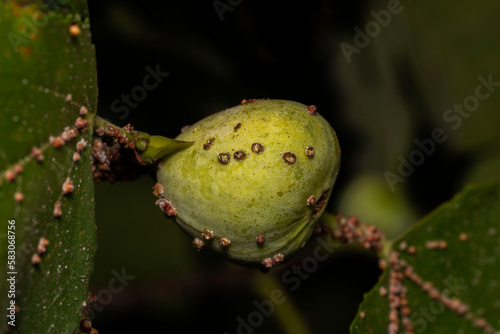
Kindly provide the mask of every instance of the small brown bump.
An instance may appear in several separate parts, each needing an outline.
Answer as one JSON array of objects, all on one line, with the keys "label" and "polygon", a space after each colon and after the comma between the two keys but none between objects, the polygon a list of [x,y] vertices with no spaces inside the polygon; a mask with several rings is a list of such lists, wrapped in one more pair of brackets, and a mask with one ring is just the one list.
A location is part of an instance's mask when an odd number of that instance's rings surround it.
[{"label": "small brown bump", "polygon": [[18,191],[16,193],[15,191],[14,198],[17,203],[19,203],[23,202],[24,198],[24,194]]},{"label": "small brown bump", "polygon": [[262,264],[265,268],[269,268],[268,269],[273,267],[273,260],[270,258],[265,258],[262,262]]},{"label": "small brown bump", "polygon": [[309,105],[306,109],[308,113],[312,115],[316,115],[317,113],[317,107],[314,105]]},{"label": "small brown bump", "polygon": [[41,239],[40,237],[37,247],[37,252],[40,254],[44,253],[48,250],[45,248],[49,245],[49,241],[46,238],[42,237]]},{"label": "small brown bump", "polygon": [[386,287],[382,286],[379,288],[379,292],[380,296],[384,297],[385,296],[386,296],[388,292]]},{"label": "small brown bump", "polygon": [[230,161],[230,154],[228,153],[220,153],[218,156],[218,161],[223,164],[228,164]]},{"label": "small brown bump", "polygon": [[76,37],[80,35],[81,33],[81,29],[76,23],[72,23],[69,28],[69,32],[71,36]]},{"label": "small brown bump", "polygon": [[284,255],[280,253],[275,255],[272,258],[272,262],[273,266],[279,265],[279,264],[283,263],[284,259]]},{"label": "small brown bump", "polygon": [[59,200],[55,202],[54,206],[53,215],[55,218],[59,218],[62,214],[61,204],[63,204]]},{"label": "small brown bump", "polygon": [[407,249],[407,245],[408,246],[406,241],[402,241],[399,245],[399,250],[403,251]]},{"label": "small brown bump", "polygon": [[171,202],[163,199],[164,202],[162,202],[161,207],[162,209],[168,217],[176,216],[177,215],[177,211],[176,209]]},{"label": "small brown bump", "polygon": [[258,235],[256,238],[256,242],[259,244],[263,244],[265,241],[265,236],[261,234],[262,235]]},{"label": "small brown bump", "polygon": [[78,131],[76,127],[72,129],[70,129],[67,131],[68,135],[70,138],[71,139],[75,138],[78,134]]},{"label": "small brown bump", "polygon": [[487,323],[485,319],[483,318],[477,318],[474,323],[475,326],[482,329],[483,327],[484,329],[487,325]]},{"label": "small brown bump", "polygon": [[43,161],[44,159],[44,157],[41,150],[39,148],[35,147],[34,146],[31,150],[31,156],[35,161],[39,163]]},{"label": "small brown bump", "polygon": [[384,259],[379,259],[378,263],[379,267],[381,270],[385,270],[387,266],[387,261]]},{"label": "small brown bump", "polygon": [[197,251],[199,251],[203,248],[204,244],[204,243],[201,239],[197,238],[194,238],[193,241],[193,247],[197,249]]},{"label": "small brown bump", "polygon": [[408,252],[410,255],[414,255],[416,254],[416,250],[415,246],[409,246],[408,248]]},{"label": "small brown bump", "polygon": [[89,333],[92,328],[92,322],[88,319],[82,319],[80,322],[80,328],[81,332],[88,333]]},{"label": "small brown bump", "polygon": [[89,304],[95,304],[98,300],[98,299],[97,295],[90,291],[89,290],[87,299]]},{"label": "small brown bump", "polygon": [[133,127],[130,123],[126,125],[122,128],[126,131],[130,133],[133,131],[134,127],[134,125]]},{"label": "small brown bump", "polygon": [[202,232],[202,234],[201,234],[204,239],[209,240],[213,239],[215,236],[214,231],[210,230],[207,228],[205,228]]},{"label": "small brown bump", "polygon": [[245,159],[246,158],[246,154],[243,150],[239,150],[234,153],[234,157],[237,161],[241,161]]},{"label": "small brown bump", "polygon": [[252,98],[254,99],[243,99],[240,103],[240,105],[242,105],[258,101],[262,100],[264,99],[258,99]]},{"label": "small brown bump", "polygon": [[23,167],[19,164],[15,164],[13,168],[14,173],[19,174],[23,172]]},{"label": "small brown bump", "polygon": [[251,148],[253,152],[259,154],[263,152],[264,150],[264,145],[260,143],[253,143]]},{"label": "small brown bump", "polygon": [[134,141],[132,141],[128,143],[128,148],[131,149],[135,149],[136,145]]},{"label": "small brown bump", "polygon": [[101,137],[105,134],[105,129],[102,127],[98,127],[100,128],[95,129],[96,134]]},{"label": "small brown bump", "polygon": [[464,242],[468,240],[468,234],[463,232],[463,234],[462,232],[459,236],[459,240],[462,242]]},{"label": "small brown bump", "polygon": [[284,161],[288,164],[294,164],[296,160],[296,155],[291,152],[285,152],[282,157],[283,161]]},{"label": "small brown bump", "polygon": [[87,144],[87,141],[86,140],[82,138],[76,145],[76,150],[79,152],[83,151]]},{"label": "small brown bump", "polygon": [[312,206],[315,205],[316,201],[315,197],[316,196],[313,195],[309,196],[307,200],[307,204],[308,206]]},{"label": "small brown bump", "polygon": [[205,150],[209,150],[212,146],[215,140],[215,138],[212,138],[208,139],[206,143],[203,146],[203,147]]},{"label": "small brown bump", "polygon": [[90,334],[98,334],[99,333],[97,329],[93,328],[92,327],[89,333]]},{"label": "small brown bump", "polygon": [[181,133],[183,133],[187,131],[191,126],[192,125],[186,125],[181,128]]},{"label": "small brown bump", "polygon": [[115,129],[114,134],[113,136],[118,138],[119,136],[120,138],[121,133],[122,132],[118,129]]},{"label": "small brown bump", "polygon": [[123,145],[124,144],[128,144],[129,139],[128,138],[126,134],[124,133],[120,133],[119,137],[118,138],[118,142]]},{"label": "small brown bump", "polygon": [[234,130],[235,132],[239,130],[240,129],[242,124],[240,123],[238,123],[234,128]]},{"label": "small brown bump", "polygon": [[362,310],[359,314],[360,319],[364,319],[366,316],[365,312],[363,311]]},{"label": "small brown bump", "polygon": [[228,247],[231,243],[232,242],[228,239],[223,237],[219,239],[219,243],[221,247]]},{"label": "small brown bump", "polygon": [[52,144],[54,148],[58,148],[63,146],[65,142],[64,141],[61,137],[55,137]]},{"label": "small brown bump", "polygon": [[72,138],[71,133],[70,135],[70,131],[71,131],[69,127],[66,127],[61,135],[61,137],[65,142],[71,140]]},{"label": "small brown bump", "polygon": [[109,136],[114,136],[115,130],[113,126],[109,125],[108,125],[105,130],[105,134]]},{"label": "small brown bump", "polygon": [[315,150],[314,147],[309,146],[307,147],[306,147],[305,151],[305,155],[309,158],[313,158],[315,154]]},{"label": "small brown bump", "polygon": [[5,179],[9,182],[13,182],[14,181],[16,177],[16,173],[12,170],[7,170],[4,174]]},{"label": "small brown bump", "polygon": [[71,178],[67,177],[65,181],[62,186],[62,192],[63,194],[67,194],[71,193],[74,189],[74,186],[72,182]]},{"label": "small brown bump", "polygon": [[31,262],[34,266],[35,265],[39,264],[41,261],[41,256],[40,258],[39,254],[35,253],[32,255]]},{"label": "small brown bump", "polygon": [[65,102],[69,102],[72,101],[72,94],[66,94],[65,98],[64,99]]},{"label": "small brown bump", "polygon": [[81,157],[80,153],[76,152],[74,152],[73,155],[72,159],[74,163],[75,162],[76,162],[80,160],[81,158]]},{"label": "small brown bump", "polygon": [[75,122],[75,126],[79,131],[83,131],[86,130],[89,124],[88,120],[84,119],[80,117],[78,117]]},{"label": "small brown bump", "polygon": [[87,115],[88,111],[88,110],[85,106],[81,106],[80,111],[79,109],[79,114],[83,116],[86,115]]},{"label": "small brown bump", "polygon": [[159,184],[161,183],[156,183],[153,187],[153,194],[157,197],[163,197],[164,193],[163,185]]}]

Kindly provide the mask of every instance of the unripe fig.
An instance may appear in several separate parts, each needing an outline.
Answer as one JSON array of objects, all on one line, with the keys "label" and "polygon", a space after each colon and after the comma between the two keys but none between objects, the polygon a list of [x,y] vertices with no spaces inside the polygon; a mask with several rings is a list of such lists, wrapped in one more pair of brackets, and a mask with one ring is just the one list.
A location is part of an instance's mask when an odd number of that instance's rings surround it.
[{"label": "unripe fig", "polygon": [[168,156],[159,164],[158,181],[163,187],[164,200],[160,203],[175,216],[176,223],[192,237],[198,239],[194,246],[210,248],[222,254],[231,261],[246,265],[271,267],[289,259],[296,252],[303,247],[315,228],[315,223],[324,210],[339,169],[340,161],[340,150],[335,132],[324,118],[318,114],[316,107],[284,100],[257,100],[209,116],[195,124],[179,135],[176,139],[195,143],[191,146]]}]

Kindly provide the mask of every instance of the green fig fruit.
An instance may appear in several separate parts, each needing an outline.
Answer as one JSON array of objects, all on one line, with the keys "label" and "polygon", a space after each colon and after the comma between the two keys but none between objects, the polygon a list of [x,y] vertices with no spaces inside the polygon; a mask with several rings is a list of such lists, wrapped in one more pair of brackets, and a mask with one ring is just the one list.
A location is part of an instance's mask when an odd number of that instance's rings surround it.
[{"label": "green fig fruit", "polygon": [[280,100],[256,100],[226,110],[207,117],[187,129],[175,139],[195,143],[191,146],[167,156],[159,165],[157,177],[159,184],[163,187],[162,198],[158,202],[167,214],[174,217],[178,225],[194,239],[193,244],[196,248],[208,247],[224,255],[228,260],[245,265],[271,267],[286,261],[302,247],[310,237],[329,197],[340,166],[340,150],[336,134],[326,120],[318,114],[315,106],[306,106],[296,102]]}]

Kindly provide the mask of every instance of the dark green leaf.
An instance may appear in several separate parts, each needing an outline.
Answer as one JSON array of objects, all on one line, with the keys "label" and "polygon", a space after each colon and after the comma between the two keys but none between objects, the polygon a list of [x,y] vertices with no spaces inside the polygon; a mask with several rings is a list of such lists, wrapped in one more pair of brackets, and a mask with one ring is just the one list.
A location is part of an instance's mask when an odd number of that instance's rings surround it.
[{"label": "dark green leaf", "polygon": [[[423,281],[419,284],[405,276],[402,284],[407,288],[407,300],[411,311],[409,315],[416,333],[489,333],[480,328],[482,324],[495,333],[500,329],[498,314],[500,310],[500,298],[498,292],[500,284],[499,267],[496,262],[500,252],[500,239],[498,233],[500,217],[500,186],[497,182],[468,187],[461,193],[425,217],[392,244],[392,252],[399,252],[399,258],[404,260]],[[390,271],[395,270],[389,265],[379,283],[366,296],[358,311],[364,312],[364,317],[359,314],[351,327],[351,333],[386,333],[389,322],[389,300],[387,296],[381,296],[380,287],[390,288]],[[444,307],[443,296],[450,298],[455,306],[463,305],[469,310],[461,315],[452,307]],[[441,297],[432,300],[429,293],[422,291],[423,282],[430,282]],[[446,241],[446,247],[434,249],[428,241]],[[415,254],[411,255],[408,251],[410,246],[415,246]]]},{"label": "dark green leaf", "polygon": [[[95,113],[97,94],[94,49],[90,41],[90,32],[85,1],[74,1],[67,5],[54,1],[49,4],[26,5],[16,2],[0,2],[0,35],[4,40],[0,46],[0,118],[0,172],[0,216],[0,256],[4,265],[7,257],[7,228],[9,221],[15,221],[15,266],[10,271],[15,271],[15,298],[6,298],[8,285],[2,283],[0,305],[4,313],[11,300],[19,307],[12,330],[19,333],[71,333],[77,331],[84,303],[87,298],[89,276],[92,270],[96,243],[94,215],[94,192],[91,163],[91,127],[77,131],[77,136],[67,141],[62,147],[54,148],[49,142],[49,136],[60,136],[66,127],[74,128],[81,106],[87,107],[88,114],[83,117],[91,124]],[[41,253],[41,263],[32,265],[32,256],[37,253],[37,244],[42,236],[49,241],[46,252]],[[79,161],[73,162],[76,143],[84,138],[88,143]],[[74,191],[66,195],[62,194],[62,187],[68,177],[72,180]],[[31,154],[32,147],[40,148],[45,159],[38,163]],[[11,183],[6,179],[18,163],[23,170]],[[81,30],[81,35],[71,36],[68,29],[74,21]],[[59,199],[61,203],[62,216],[58,219],[53,216],[54,206]],[[24,194],[24,200],[19,203],[14,200],[15,192]],[[0,276],[2,282],[11,275],[2,269]],[[3,312],[1,327],[4,331],[8,319]]]}]

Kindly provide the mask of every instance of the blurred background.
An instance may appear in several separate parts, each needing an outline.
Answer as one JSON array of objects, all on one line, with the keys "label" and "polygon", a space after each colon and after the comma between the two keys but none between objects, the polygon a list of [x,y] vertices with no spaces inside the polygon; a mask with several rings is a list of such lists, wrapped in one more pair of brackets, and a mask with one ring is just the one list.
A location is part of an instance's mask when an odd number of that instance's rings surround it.
[{"label": "blurred background", "polygon": [[[342,148],[342,166],[328,208],[329,212],[357,216],[364,222],[379,226],[391,239],[471,182],[481,182],[500,175],[500,112],[500,67],[500,32],[494,24],[500,11],[500,3],[485,0],[456,2],[450,0],[434,1],[250,1],[236,0],[155,2],[151,1],[90,0],[89,4],[92,34],[97,56],[100,116],[120,125],[130,124],[148,133],[175,137],[183,126],[250,98],[286,99],[315,105],[336,131]],[[118,184],[99,183],[96,188],[96,220],[98,228],[98,253],[90,290],[102,297],[94,319],[94,327],[105,333],[147,333],[172,330],[238,333],[239,318],[246,320],[257,309],[253,302],[269,299],[273,287],[285,292],[286,303],[276,307],[272,315],[250,329],[240,329],[239,333],[346,333],[364,294],[374,285],[380,273],[375,255],[352,247],[336,251],[292,291],[282,280],[282,274],[311,255],[317,244],[314,240],[293,261],[266,274],[227,263],[209,253],[197,253],[191,246],[191,240],[155,207],[151,188],[155,182],[149,175],[135,181]],[[435,130],[441,128],[446,139],[424,152],[414,141],[429,143]],[[169,73],[159,77],[154,89],[144,89],[143,79],[154,70]],[[117,272],[128,275],[121,288],[107,294]]]}]

